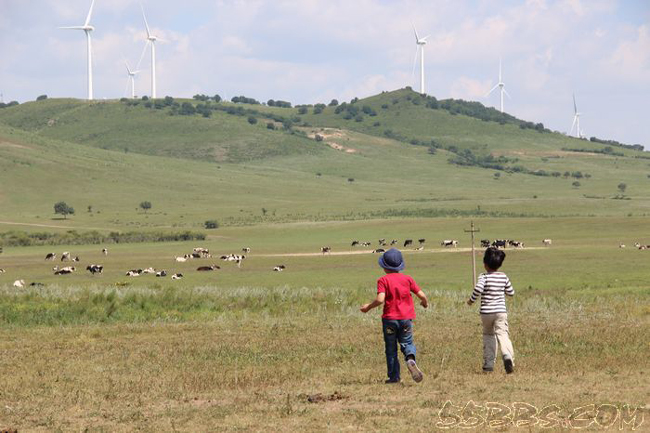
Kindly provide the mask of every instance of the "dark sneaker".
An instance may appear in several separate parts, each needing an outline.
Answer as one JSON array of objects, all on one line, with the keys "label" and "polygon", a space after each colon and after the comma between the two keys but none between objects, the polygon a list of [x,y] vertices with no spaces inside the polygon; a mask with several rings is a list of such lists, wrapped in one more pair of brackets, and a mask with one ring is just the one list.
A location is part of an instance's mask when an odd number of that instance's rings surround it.
[{"label": "dark sneaker", "polygon": [[401,383],[401,380],[393,380],[387,379],[386,381],[385,379],[385,384],[397,384]]},{"label": "dark sneaker", "polygon": [[491,373],[493,372],[493,368],[489,368],[483,367],[483,369],[482,370],[484,374]]},{"label": "dark sneaker", "polygon": [[418,367],[414,359],[409,359],[407,362],[407,367],[414,381],[418,383],[422,381],[423,379],[423,373]]},{"label": "dark sneaker", "polygon": [[504,367],[507,374],[510,374],[514,372],[514,365],[512,359],[506,358],[504,358]]}]

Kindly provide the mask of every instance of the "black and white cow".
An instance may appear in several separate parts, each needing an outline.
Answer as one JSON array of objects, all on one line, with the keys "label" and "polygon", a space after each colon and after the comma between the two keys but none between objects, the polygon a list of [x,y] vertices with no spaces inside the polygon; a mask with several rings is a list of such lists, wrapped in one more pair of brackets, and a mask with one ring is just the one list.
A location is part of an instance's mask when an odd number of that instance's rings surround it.
[{"label": "black and white cow", "polygon": [[178,280],[183,278],[183,274],[181,273],[176,273],[171,276],[172,281],[173,280]]},{"label": "black and white cow", "polygon": [[359,245],[361,243],[357,240],[355,240],[351,242],[351,247],[354,247]]},{"label": "black and white cow", "polygon": [[422,245],[426,242],[426,239],[425,238],[421,238],[419,239],[418,240],[419,244]]},{"label": "black and white cow", "polygon": [[378,242],[379,246],[386,246],[386,239],[379,239]]},{"label": "black and white cow", "polygon": [[55,260],[56,256],[56,253],[48,253],[45,258],[45,260]]},{"label": "black and white cow", "polygon": [[249,247],[244,247],[243,249],[242,247],[242,252],[246,254],[249,254],[251,250],[251,248]]},{"label": "black and white cow", "polygon": [[168,274],[167,273],[165,270],[161,270],[161,271],[156,272],[155,276],[158,277],[164,277]]},{"label": "black and white cow", "polygon": [[327,246],[323,247],[321,247],[321,253],[324,254],[329,253],[327,254],[331,253],[331,247]]},{"label": "black and white cow", "polygon": [[392,241],[391,239],[390,245],[393,246],[397,244],[398,242],[398,240],[397,239],[393,239]]},{"label": "black and white cow", "polygon": [[197,271],[213,271],[218,269],[222,269],[217,265],[212,265],[208,266],[201,266],[197,268]]},{"label": "black and white cow", "polygon": [[441,242],[441,246],[446,247],[452,247],[456,248],[458,245],[458,241],[456,240],[444,240]]},{"label": "black and white cow", "polygon": [[54,272],[55,275],[66,275],[71,274],[76,271],[76,268],[73,266],[68,266],[70,267],[65,267],[57,270],[57,271]]},{"label": "black and white cow", "polygon": [[406,247],[413,244],[413,240],[411,239],[406,239],[404,242],[403,247]]},{"label": "black and white cow", "polygon": [[108,256],[108,250],[107,248],[103,248],[102,250],[102,254],[106,256],[107,254]]},{"label": "black and white cow", "polygon": [[125,275],[131,277],[136,277],[140,276],[143,272],[143,270],[141,269],[133,269],[128,271],[127,271]]},{"label": "black and white cow", "polygon": [[519,241],[509,240],[508,243],[508,245],[513,247],[516,248],[524,248],[524,243]]},{"label": "black and white cow", "polygon": [[385,251],[385,249],[379,248],[374,250],[373,249],[373,253],[384,253]]},{"label": "black and white cow", "polygon": [[273,271],[277,272],[281,272],[285,270],[286,269],[285,265],[278,265],[273,268]]},{"label": "black and white cow", "polygon": [[506,248],[508,244],[508,240],[504,239],[498,239],[494,241],[493,241],[491,245],[492,247],[497,248]]},{"label": "black and white cow", "polygon": [[545,247],[551,246],[552,244],[552,240],[548,238],[545,239],[544,238],[542,242]]},{"label": "black and white cow", "polygon": [[61,257],[61,261],[71,260],[70,254],[70,252],[63,252]]},{"label": "black and white cow", "polygon": [[103,273],[103,265],[101,265],[91,264],[86,267],[86,270],[90,272],[93,276],[94,275],[97,273]]},{"label": "black and white cow", "polygon": [[482,239],[480,242],[480,244],[482,248],[489,248],[491,243],[489,239]]}]

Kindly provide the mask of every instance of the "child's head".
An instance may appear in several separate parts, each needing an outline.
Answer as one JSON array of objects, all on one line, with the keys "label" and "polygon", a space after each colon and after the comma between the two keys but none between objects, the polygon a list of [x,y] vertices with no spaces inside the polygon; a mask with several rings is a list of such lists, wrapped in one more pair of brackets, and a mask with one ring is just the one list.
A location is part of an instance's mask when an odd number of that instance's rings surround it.
[{"label": "child's head", "polygon": [[499,269],[502,265],[506,255],[505,252],[494,247],[490,247],[486,249],[484,256],[483,262],[487,270],[491,271],[495,271]]},{"label": "child's head", "polygon": [[395,248],[391,248],[379,257],[378,263],[387,273],[396,272],[403,270],[405,266],[403,258],[401,252]]}]

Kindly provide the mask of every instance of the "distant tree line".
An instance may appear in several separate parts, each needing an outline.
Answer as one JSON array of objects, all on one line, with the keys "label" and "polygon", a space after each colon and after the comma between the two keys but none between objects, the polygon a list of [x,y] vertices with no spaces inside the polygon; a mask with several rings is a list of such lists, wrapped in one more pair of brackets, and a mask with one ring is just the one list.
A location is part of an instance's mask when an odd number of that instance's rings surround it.
[{"label": "distant tree line", "polygon": [[149,231],[145,232],[132,231],[128,232],[111,232],[107,234],[96,231],[89,231],[80,233],[74,230],[70,230],[63,233],[11,231],[0,233],[0,242],[6,246],[30,246],[53,245],[70,245],[131,243],[154,242],[188,241],[205,240],[206,236],[204,233],[188,231],[178,232]]},{"label": "distant tree line", "polygon": [[592,142],[609,145],[609,146],[613,146],[625,148],[638,151],[643,151],[645,147],[639,144],[631,144],[633,145],[624,144],[614,140],[608,140],[600,139],[596,137],[591,137],[590,140]]},{"label": "distant tree line", "polygon": [[624,153],[620,152],[616,152],[612,147],[607,146],[603,149],[591,149],[569,148],[562,148],[563,151],[579,152],[586,153],[594,153],[607,155],[625,157]]},{"label": "distant tree line", "polygon": [[287,108],[291,108],[292,104],[291,103],[286,101],[269,99],[267,102],[267,105],[273,107]]},{"label": "distant tree line", "polygon": [[231,97],[231,102],[236,103],[240,103],[256,105],[260,105],[260,102],[253,98],[249,98],[244,96],[236,96],[232,98]]},{"label": "distant tree line", "polygon": [[12,101],[8,103],[0,103],[0,109],[2,108],[6,108],[18,105],[20,104],[16,101]]}]

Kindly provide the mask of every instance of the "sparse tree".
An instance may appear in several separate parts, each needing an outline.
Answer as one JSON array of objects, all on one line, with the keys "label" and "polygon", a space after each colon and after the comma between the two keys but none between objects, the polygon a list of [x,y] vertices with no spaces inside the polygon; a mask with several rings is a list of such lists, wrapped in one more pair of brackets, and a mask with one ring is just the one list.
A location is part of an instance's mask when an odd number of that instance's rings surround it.
[{"label": "sparse tree", "polygon": [[494,174],[494,179],[497,180],[501,177],[501,173],[497,172],[495,173]]},{"label": "sparse tree", "polygon": [[580,187],[581,186],[580,182],[576,181],[575,180],[572,184],[573,187],[576,188]]},{"label": "sparse tree", "polygon": [[92,205],[88,205],[87,207],[87,211],[88,213],[92,213],[92,207],[93,209]]},{"label": "sparse tree", "polygon": [[248,118],[248,122],[252,125],[254,125],[258,122],[257,118],[253,116],[249,116]]},{"label": "sparse tree", "polygon": [[330,103],[327,105],[332,106],[337,106],[339,103],[337,99],[332,99]]},{"label": "sparse tree", "polygon": [[619,183],[617,187],[621,193],[622,194],[624,194],[627,187],[628,186],[624,183]]},{"label": "sparse tree", "polygon": [[35,99],[38,101],[45,100],[49,97],[45,94],[39,96]]},{"label": "sparse tree", "polygon": [[217,220],[209,220],[205,221],[204,225],[206,229],[217,229],[219,226],[219,224]]},{"label": "sparse tree", "polygon": [[70,206],[65,202],[63,201],[59,201],[61,202],[57,202],[54,206],[54,210],[55,214],[60,214],[64,216],[64,219],[67,219],[67,215],[72,214],[76,213],[75,212],[74,208]]},{"label": "sparse tree", "polygon": [[145,214],[146,214],[148,210],[152,208],[152,206],[151,202],[147,201],[144,201],[140,203],[139,207],[144,210]]}]

